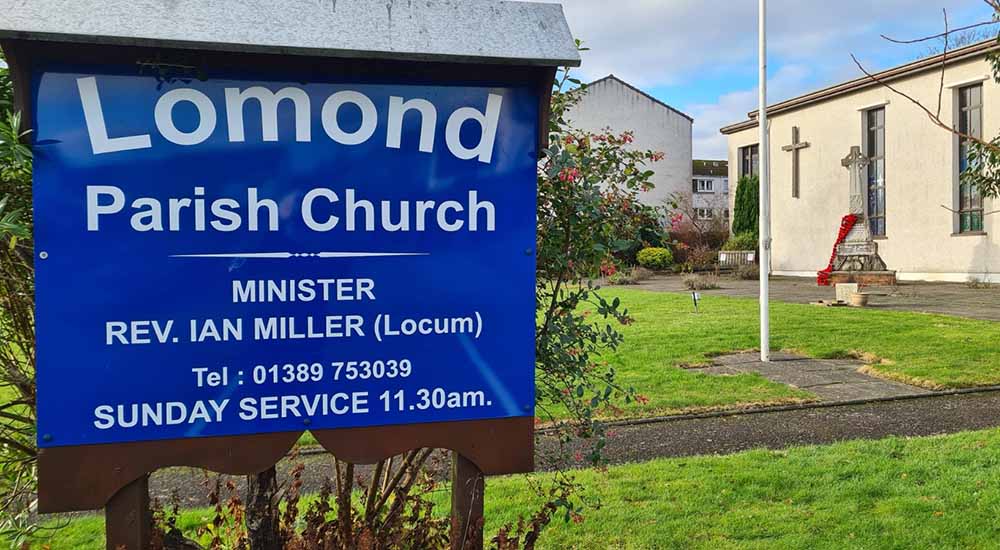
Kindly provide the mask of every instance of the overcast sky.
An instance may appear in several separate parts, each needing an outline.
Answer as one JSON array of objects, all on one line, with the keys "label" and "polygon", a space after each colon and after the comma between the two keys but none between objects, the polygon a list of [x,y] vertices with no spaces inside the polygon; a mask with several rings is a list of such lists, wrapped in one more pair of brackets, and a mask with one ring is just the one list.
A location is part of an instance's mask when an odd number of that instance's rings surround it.
[{"label": "overcast sky", "polygon": [[[722,126],[745,119],[748,111],[756,108],[757,62],[757,0],[540,0],[563,4],[572,32],[593,50],[584,53],[580,73],[586,81],[612,73],[694,117],[694,153],[696,158],[726,158],[725,139],[717,131]],[[927,46],[896,46],[878,37],[882,34],[909,39],[943,31],[942,7],[947,9],[952,28],[990,18],[990,11],[982,0],[770,0],[768,16],[769,65],[769,102],[783,99],[860,75],[849,56],[854,52],[868,67],[885,68],[914,59],[926,50]]]}]

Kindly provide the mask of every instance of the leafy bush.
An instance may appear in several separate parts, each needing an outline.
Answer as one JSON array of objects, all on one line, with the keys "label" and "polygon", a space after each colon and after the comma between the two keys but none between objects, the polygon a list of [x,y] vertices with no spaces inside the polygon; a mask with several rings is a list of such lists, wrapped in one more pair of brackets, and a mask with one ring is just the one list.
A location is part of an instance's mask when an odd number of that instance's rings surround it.
[{"label": "leafy bush", "polygon": [[757,236],[749,232],[745,232],[732,235],[722,247],[722,250],[727,251],[749,251],[756,250],[758,245],[758,240]]},{"label": "leafy bush", "polygon": [[693,291],[700,290],[710,290],[720,288],[719,284],[719,280],[717,276],[713,274],[690,274],[683,277],[683,282],[686,288]]},{"label": "leafy bush", "polygon": [[31,150],[22,143],[25,135],[20,129],[21,117],[12,111],[12,86],[7,69],[0,68],[0,398],[0,533],[0,537],[19,547],[30,540],[38,528],[38,516],[32,512],[36,482],[35,471],[35,373],[33,296],[34,284],[31,233]]},{"label": "leafy bush", "polygon": [[640,266],[635,267],[618,271],[607,277],[608,284],[615,285],[635,285],[642,281],[652,277],[652,271]]},{"label": "leafy bush", "polygon": [[607,279],[609,285],[633,285],[638,284],[638,280],[633,275],[631,270],[618,271]]},{"label": "leafy bush", "polygon": [[647,280],[653,276],[653,271],[646,268],[640,266],[636,266],[631,270],[633,278],[638,281]]},{"label": "leafy bush", "polygon": [[609,226],[616,238],[612,243],[613,247],[612,254],[616,262],[620,265],[635,265],[637,261],[637,253],[642,249],[648,247],[662,247],[665,243],[667,236],[657,209],[639,202],[635,197],[622,196],[618,194],[607,194],[604,207],[608,211],[617,212],[613,219],[609,217]]},{"label": "leafy bush", "polygon": [[672,242],[674,264],[684,264],[688,262],[690,252],[699,248],[705,248],[711,250],[719,250],[729,236],[728,230],[720,227],[709,231],[699,232],[687,223],[671,231],[669,235]]},{"label": "leafy bush", "polygon": [[738,182],[736,193],[732,225],[733,234],[751,233],[756,241],[759,234],[759,178],[755,175],[741,177]]},{"label": "leafy bush", "polygon": [[745,280],[759,280],[759,267],[755,264],[749,264],[747,265],[740,265],[734,270],[733,275],[736,279]]},{"label": "leafy bush", "polygon": [[640,266],[654,270],[663,270],[669,268],[673,261],[673,256],[669,249],[658,247],[648,247],[639,251],[636,258]]},{"label": "leafy bush", "polygon": [[693,247],[702,246],[716,250],[720,249],[722,245],[728,238],[730,234],[727,228],[723,226],[719,226],[696,236],[693,235],[689,237],[687,233],[683,232],[678,233],[678,236]]},{"label": "leafy bush", "polygon": [[687,251],[687,259],[684,266],[690,271],[702,271],[714,269],[717,265],[718,261],[718,251],[705,245],[692,248]]}]

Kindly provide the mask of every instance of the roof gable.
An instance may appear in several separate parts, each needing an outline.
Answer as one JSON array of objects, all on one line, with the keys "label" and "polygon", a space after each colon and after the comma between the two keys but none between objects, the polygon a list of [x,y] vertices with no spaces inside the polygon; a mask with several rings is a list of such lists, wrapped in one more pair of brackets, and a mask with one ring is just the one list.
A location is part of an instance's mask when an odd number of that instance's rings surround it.
[{"label": "roof gable", "polygon": [[[978,43],[914,61],[872,74],[874,79],[866,75],[767,106],[767,116],[772,116],[872,87],[881,86],[875,79],[885,82],[892,82],[902,78],[916,75],[933,70],[940,70],[942,62],[947,65],[985,55],[1000,48],[1000,44],[997,39],[990,39]],[[752,128],[757,125],[758,110],[748,112],[749,119],[720,128],[722,134],[730,134]]]},{"label": "roof gable", "polygon": [[621,79],[613,74],[610,74],[585,85],[588,87],[596,85],[600,83],[612,81],[617,83],[629,90],[639,95],[648,99],[671,112],[681,116],[692,122],[695,120],[692,117],[660,100],[644,91],[636,87]]}]

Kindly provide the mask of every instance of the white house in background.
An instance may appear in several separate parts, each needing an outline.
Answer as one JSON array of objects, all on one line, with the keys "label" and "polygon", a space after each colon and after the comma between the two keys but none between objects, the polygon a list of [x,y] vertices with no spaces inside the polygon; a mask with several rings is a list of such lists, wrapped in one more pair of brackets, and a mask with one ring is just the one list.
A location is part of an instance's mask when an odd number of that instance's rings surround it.
[{"label": "white house in background", "polygon": [[566,117],[573,128],[597,133],[609,127],[613,132],[634,131],[633,147],[637,149],[661,151],[666,155],[664,159],[648,166],[655,174],[652,179],[655,188],[640,195],[640,200],[647,205],[658,207],[664,206],[668,197],[675,194],[690,200],[692,195],[692,118],[687,115],[614,76],[610,75],[590,84],[580,100],[570,111]]},{"label": "white house in background", "polygon": [[[757,112],[750,113],[750,119],[720,129],[728,138],[730,180],[734,182],[731,204],[739,177],[757,173],[759,154],[769,154],[772,207],[772,270],[779,275],[812,276],[827,266],[843,215],[850,211],[850,175],[841,162],[857,146],[868,162],[862,176],[864,208],[881,257],[900,280],[964,281],[970,278],[1000,281],[1000,218],[997,201],[981,198],[975,188],[961,182],[958,174],[966,165],[966,141],[935,125],[919,107],[865,76],[768,106],[770,151],[759,152]],[[1000,134],[1000,85],[993,78],[989,55],[1000,49],[992,39],[876,73],[875,77],[934,110],[941,100],[941,121],[969,135],[988,140]]]},{"label": "white house in background", "polygon": [[702,221],[721,220],[724,226],[728,227],[730,217],[728,161],[722,160],[693,160],[691,184],[693,215]]}]

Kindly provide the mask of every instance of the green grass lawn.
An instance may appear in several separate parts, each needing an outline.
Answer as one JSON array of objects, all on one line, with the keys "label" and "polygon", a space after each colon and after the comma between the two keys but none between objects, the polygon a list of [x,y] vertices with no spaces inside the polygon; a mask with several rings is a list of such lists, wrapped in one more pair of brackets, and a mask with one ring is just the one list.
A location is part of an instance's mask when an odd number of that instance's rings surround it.
[{"label": "green grass lawn", "polygon": [[[668,459],[609,468],[606,472],[587,470],[575,474],[590,496],[600,498],[602,507],[586,511],[583,524],[555,522],[542,538],[542,548],[617,548],[768,549],[997,548],[1000,533],[1000,429],[915,439],[895,438],[796,448],[785,451],[752,451],[729,456]],[[540,502],[528,488],[525,475],[488,480],[486,509],[487,533],[495,533],[497,526],[535,510]],[[53,550],[102,548],[102,521],[98,516],[74,519],[49,542]],[[190,525],[207,516],[205,511],[185,511],[181,524]],[[446,512],[447,494],[435,495]]]},{"label": "green grass lawn", "polygon": [[[758,304],[752,299],[705,295],[700,304],[700,313],[694,313],[690,295],[644,291],[617,287],[603,290],[605,297],[620,297],[635,321],[632,325],[618,327],[626,339],[618,350],[603,357],[617,370],[621,385],[630,386],[650,399],[646,405],[635,403],[623,406],[624,417],[649,416],[760,405],[796,403],[814,399],[810,393],[770,381],[759,375],[711,376],[681,366],[707,363],[715,355],[758,347]],[[873,374],[933,389],[957,388],[1000,384],[1000,323],[937,315],[872,309],[824,308],[809,305],[772,302],[772,348],[792,351],[817,358],[864,357],[872,363],[868,367]],[[301,443],[314,444],[315,440],[307,433]]]},{"label": "green grass lawn", "polygon": [[[758,307],[755,299],[705,295],[700,304],[700,313],[695,314],[689,295],[616,288],[603,290],[607,297],[620,297],[636,321],[620,329],[626,339],[618,351],[605,357],[618,371],[621,384],[632,386],[650,399],[648,406],[630,405],[624,409],[628,415],[652,415],[695,409],[732,407],[752,403],[788,402],[809,395],[754,375],[724,377],[710,376],[678,366],[707,363],[713,355],[758,347]],[[1000,323],[936,315],[871,309],[831,308],[774,302],[771,306],[772,348],[794,351],[817,358],[837,358],[864,354],[880,359],[869,367],[879,375],[932,388],[952,388],[1000,384]]]}]

